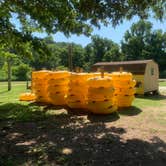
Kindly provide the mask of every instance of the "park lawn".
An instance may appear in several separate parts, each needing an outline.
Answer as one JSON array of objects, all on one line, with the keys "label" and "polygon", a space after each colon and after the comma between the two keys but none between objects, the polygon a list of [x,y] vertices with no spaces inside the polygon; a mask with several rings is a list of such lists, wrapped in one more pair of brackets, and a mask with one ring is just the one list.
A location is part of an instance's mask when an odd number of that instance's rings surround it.
[{"label": "park lawn", "polygon": [[159,84],[159,86],[166,86],[166,81],[160,81]]},{"label": "park lawn", "polygon": [[105,165],[121,165],[124,163],[127,165],[164,165],[166,160],[165,150],[166,130],[166,96],[148,96],[135,99],[132,107],[120,110],[119,113],[115,113],[111,115],[96,115],[85,113],[80,113],[76,110],[73,112],[67,108],[55,107],[40,105],[36,105],[35,103],[21,102],[18,100],[19,94],[27,91],[26,86],[24,82],[14,82],[12,91],[8,93],[5,83],[0,83],[0,155],[0,165],[26,165]]},{"label": "park lawn", "polygon": [[27,102],[19,101],[19,97],[21,93],[30,92],[30,90],[27,90],[26,86],[26,82],[21,82],[12,82],[12,90],[10,91],[7,90],[7,83],[5,82],[0,82],[0,119],[13,119],[19,121],[26,121],[38,119],[45,117],[45,115],[42,111],[41,113],[42,108],[43,107],[34,105],[32,106],[30,102]]},{"label": "park lawn", "polygon": [[[26,111],[28,110],[32,110],[33,112],[40,110],[42,111],[46,106],[38,106],[29,102],[25,102],[19,101],[19,97],[21,93],[28,92],[30,92],[30,90],[27,90],[26,87],[26,82],[21,82],[12,82],[12,89],[11,91],[7,91],[7,83],[5,82],[0,82],[0,111],[1,109],[6,110],[14,110],[14,113],[19,113],[19,117],[18,117],[15,115],[10,115],[11,112],[7,114],[9,117],[16,117],[14,118],[20,121],[22,120],[20,114],[25,117],[24,118],[23,120],[25,120],[26,116],[29,112]],[[132,105],[133,107],[130,108],[125,111],[126,113],[130,113],[129,114],[134,112],[134,110],[141,109],[148,107],[159,107],[164,106],[164,104],[165,98],[162,96],[148,96],[144,97],[136,97]],[[50,112],[48,109],[47,114],[51,113],[51,114],[55,111],[50,110]],[[28,114],[27,120],[31,119],[31,118]],[[6,114],[4,113],[3,112],[3,116],[4,118]],[[0,114],[0,118],[2,115],[2,114]],[[42,116],[44,115],[42,114],[41,114]],[[21,108],[23,107],[24,109]],[[132,112],[131,110],[132,108]]]},{"label": "park lawn", "polygon": [[26,89],[26,82],[21,82],[21,81],[19,82],[12,82],[12,90],[10,91],[8,91],[7,86],[7,82],[0,82],[0,102],[5,102],[3,103],[10,102],[18,102],[19,100],[19,95],[22,93],[30,91]]}]

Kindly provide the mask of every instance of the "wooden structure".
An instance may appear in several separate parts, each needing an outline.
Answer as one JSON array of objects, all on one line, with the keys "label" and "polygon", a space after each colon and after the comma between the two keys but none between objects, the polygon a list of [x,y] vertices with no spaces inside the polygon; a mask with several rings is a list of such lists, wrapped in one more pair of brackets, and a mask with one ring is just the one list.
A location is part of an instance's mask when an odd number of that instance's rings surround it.
[{"label": "wooden structure", "polygon": [[123,68],[124,71],[130,72],[132,73],[134,78],[137,82],[136,87],[136,94],[144,94],[149,92],[158,93],[158,83],[159,73],[158,64],[153,60],[138,60],[136,61],[129,61],[111,62],[101,62],[97,63],[92,66],[92,71],[95,72],[101,67],[104,68],[104,71],[109,72],[119,71],[120,68]]}]

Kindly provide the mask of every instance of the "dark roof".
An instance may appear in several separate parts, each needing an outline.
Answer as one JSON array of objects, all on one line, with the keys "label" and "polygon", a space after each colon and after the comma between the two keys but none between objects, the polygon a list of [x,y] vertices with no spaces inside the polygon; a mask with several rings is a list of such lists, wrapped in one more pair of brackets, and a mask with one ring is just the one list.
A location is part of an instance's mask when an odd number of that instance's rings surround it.
[{"label": "dark roof", "polygon": [[139,60],[135,61],[127,61],[111,62],[99,62],[93,65],[92,67],[92,71],[94,72],[98,70],[98,68],[103,67],[105,71],[110,72],[119,71],[120,69],[120,67],[122,67],[124,71],[131,72],[134,74],[143,74],[145,73],[145,69],[147,64],[148,63],[153,61],[154,62],[153,60]]}]

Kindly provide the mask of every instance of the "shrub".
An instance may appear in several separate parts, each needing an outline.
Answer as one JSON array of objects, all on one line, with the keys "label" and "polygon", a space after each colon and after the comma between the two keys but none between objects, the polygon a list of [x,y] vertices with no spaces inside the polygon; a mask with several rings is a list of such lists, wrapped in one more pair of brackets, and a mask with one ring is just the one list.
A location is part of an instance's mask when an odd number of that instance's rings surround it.
[{"label": "shrub", "polygon": [[160,73],[160,78],[166,78],[166,70],[162,71]]},{"label": "shrub", "polygon": [[24,63],[21,64],[18,66],[13,67],[13,75],[17,81],[24,81],[30,78],[30,74],[31,68],[26,64],[22,64]]}]

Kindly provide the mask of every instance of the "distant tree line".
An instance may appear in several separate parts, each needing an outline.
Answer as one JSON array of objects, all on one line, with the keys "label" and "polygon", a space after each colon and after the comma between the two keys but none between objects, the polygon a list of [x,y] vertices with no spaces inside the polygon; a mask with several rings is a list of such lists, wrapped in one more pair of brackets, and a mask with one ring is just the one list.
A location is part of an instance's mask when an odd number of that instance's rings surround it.
[{"label": "distant tree line", "polygon": [[7,80],[8,64],[11,64],[12,80],[25,80],[29,79],[31,71],[34,70],[46,69],[53,70],[67,70],[69,66],[69,48],[71,49],[72,61],[73,68],[77,67],[81,67],[85,71],[90,71],[91,66],[96,62],[113,61],[134,60],[153,59],[159,64],[160,74],[161,77],[166,77],[166,32],[162,32],[162,30],[152,30],[152,23],[142,20],[132,25],[130,29],[126,31],[120,45],[107,38],[103,38],[97,35],[91,37],[92,41],[87,46],[83,47],[80,45],[73,43],[59,42],[55,42],[51,36],[41,39],[47,47],[49,54],[40,54],[40,51],[33,48],[31,50],[31,54],[26,56],[24,54],[17,56],[13,49],[10,54],[0,50],[0,80]]}]

